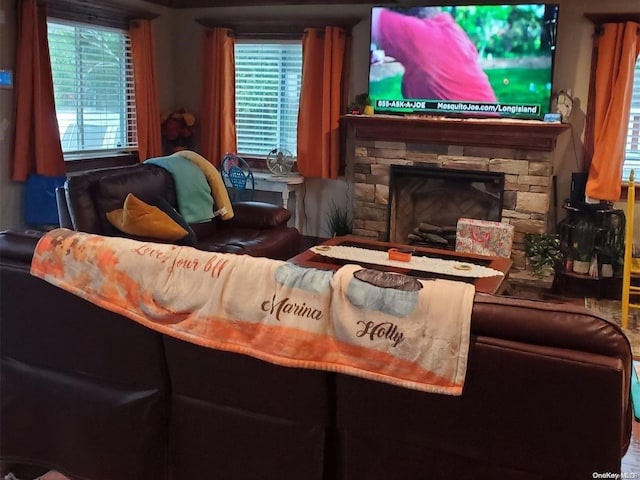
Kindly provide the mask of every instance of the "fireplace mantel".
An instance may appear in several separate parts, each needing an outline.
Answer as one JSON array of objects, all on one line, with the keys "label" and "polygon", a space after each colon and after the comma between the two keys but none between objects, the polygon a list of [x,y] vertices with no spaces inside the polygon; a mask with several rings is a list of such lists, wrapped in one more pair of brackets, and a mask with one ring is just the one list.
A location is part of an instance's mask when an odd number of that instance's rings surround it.
[{"label": "fireplace mantel", "polygon": [[540,121],[492,119],[467,119],[396,116],[375,114],[371,116],[361,115],[344,115],[341,120],[347,128],[347,140],[365,141],[369,140],[431,144],[436,143],[452,145],[473,145],[478,146],[543,151],[551,152],[555,148],[557,136],[569,128],[568,124],[548,123]]}]

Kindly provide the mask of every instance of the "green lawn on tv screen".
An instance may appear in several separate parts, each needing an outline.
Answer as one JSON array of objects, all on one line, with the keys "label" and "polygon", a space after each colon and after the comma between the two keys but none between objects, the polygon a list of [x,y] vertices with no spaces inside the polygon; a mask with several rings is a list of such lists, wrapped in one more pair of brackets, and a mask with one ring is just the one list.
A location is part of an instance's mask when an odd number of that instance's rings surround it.
[{"label": "green lawn on tv screen", "polygon": [[[549,86],[548,69],[514,68],[506,69],[491,69],[485,70],[494,91],[499,102],[508,103],[540,105],[542,114],[548,113]],[[370,84],[369,94],[372,100],[380,99],[399,100],[404,99],[401,92],[402,74],[385,78]]]}]

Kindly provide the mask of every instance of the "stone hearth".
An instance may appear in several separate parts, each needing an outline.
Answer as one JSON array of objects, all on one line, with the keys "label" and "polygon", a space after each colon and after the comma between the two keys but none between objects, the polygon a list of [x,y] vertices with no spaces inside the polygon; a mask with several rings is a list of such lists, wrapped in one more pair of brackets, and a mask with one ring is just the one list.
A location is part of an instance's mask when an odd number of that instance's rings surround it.
[{"label": "stone hearth", "polygon": [[505,176],[502,221],[513,224],[515,232],[512,256],[515,268],[525,269],[524,234],[554,232],[556,222],[553,195],[553,153],[557,136],[566,129],[567,125],[525,121],[439,119],[377,116],[345,116],[343,120],[346,130],[346,167],[347,179],[354,186],[353,234],[384,240],[388,240],[390,165],[423,166],[494,172],[503,172]]}]

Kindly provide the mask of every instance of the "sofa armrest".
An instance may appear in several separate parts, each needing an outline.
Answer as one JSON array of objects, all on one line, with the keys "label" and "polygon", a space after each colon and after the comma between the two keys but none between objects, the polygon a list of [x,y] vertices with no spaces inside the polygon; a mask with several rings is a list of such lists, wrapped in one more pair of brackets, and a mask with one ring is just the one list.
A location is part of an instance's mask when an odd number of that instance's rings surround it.
[{"label": "sofa armrest", "polygon": [[33,230],[5,230],[0,232],[0,256],[2,260],[9,259],[20,261],[28,265],[30,264],[37,244],[44,232]]},{"label": "sofa armrest", "polygon": [[291,212],[285,208],[265,202],[251,201],[238,202],[233,204],[234,215],[233,219],[226,221],[221,221],[218,225],[229,226],[236,228],[247,228],[266,229],[286,225],[291,216]]}]

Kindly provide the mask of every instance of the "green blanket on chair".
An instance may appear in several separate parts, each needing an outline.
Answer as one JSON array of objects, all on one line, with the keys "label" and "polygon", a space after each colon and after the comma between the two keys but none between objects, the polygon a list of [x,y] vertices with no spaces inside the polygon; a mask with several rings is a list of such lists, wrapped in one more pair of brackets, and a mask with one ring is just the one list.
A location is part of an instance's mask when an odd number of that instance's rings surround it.
[{"label": "green blanket on chair", "polygon": [[202,170],[193,161],[176,154],[148,159],[144,163],[154,164],[168,171],[172,176],[175,184],[177,204],[180,213],[188,223],[197,223],[209,220],[214,217],[214,202],[210,186]]}]

